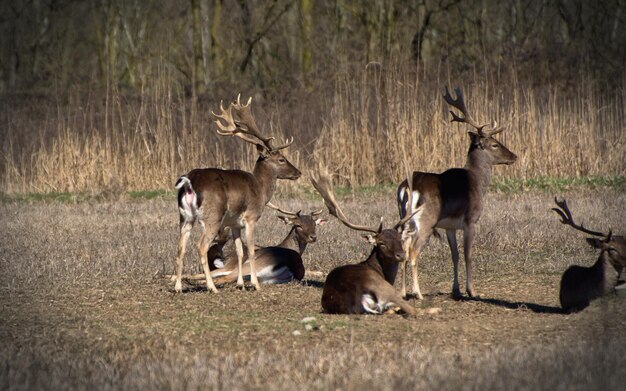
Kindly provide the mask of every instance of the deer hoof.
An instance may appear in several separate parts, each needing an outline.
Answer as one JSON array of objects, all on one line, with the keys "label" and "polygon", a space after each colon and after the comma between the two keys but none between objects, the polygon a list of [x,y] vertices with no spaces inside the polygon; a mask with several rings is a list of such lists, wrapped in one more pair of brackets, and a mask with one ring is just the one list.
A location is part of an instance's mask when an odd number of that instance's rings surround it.
[{"label": "deer hoof", "polygon": [[423,300],[423,296],[422,296],[421,292],[415,292],[411,293],[405,294],[402,296],[405,300],[415,299],[419,300]]}]

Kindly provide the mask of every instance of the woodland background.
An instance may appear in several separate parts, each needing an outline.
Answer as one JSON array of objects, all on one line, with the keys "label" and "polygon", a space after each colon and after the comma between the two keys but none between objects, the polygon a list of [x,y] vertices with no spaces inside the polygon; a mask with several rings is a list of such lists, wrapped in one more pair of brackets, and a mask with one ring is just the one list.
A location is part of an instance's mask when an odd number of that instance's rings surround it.
[{"label": "woodland background", "polygon": [[256,154],[243,143],[215,135],[210,111],[216,111],[220,101],[252,96],[254,113],[265,134],[295,137],[289,158],[305,170],[317,159],[334,168],[342,182],[352,185],[374,185],[396,181],[404,175],[401,159],[417,170],[439,170],[464,163],[468,140],[458,125],[451,125],[441,97],[444,86],[463,86],[469,109],[479,121],[504,123],[510,126],[499,138],[521,157],[514,166],[496,169],[497,176],[525,180],[538,177],[624,177],[626,162],[626,0],[539,0],[384,0],[380,1],[240,0],[140,1],[15,0],[0,3],[0,142],[2,146],[0,192],[122,191],[171,188],[177,176],[197,166],[252,167]]}]

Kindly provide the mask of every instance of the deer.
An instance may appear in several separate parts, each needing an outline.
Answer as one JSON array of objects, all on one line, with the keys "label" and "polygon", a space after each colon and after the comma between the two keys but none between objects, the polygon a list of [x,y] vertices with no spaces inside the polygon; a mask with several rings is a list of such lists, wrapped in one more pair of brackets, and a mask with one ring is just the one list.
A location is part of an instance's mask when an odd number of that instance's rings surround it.
[{"label": "deer", "polygon": [[219,114],[211,113],[216,117],[217,133],[222,136],[237,137],[256,146],[259,155],[252,172],[234,169],[204,168],[194,169],[177,180],[180,232],[177,261],[175,292],[182,293],[182,281],[183,259],[187,242],[194,224],[199,221],[202,231],[198,244],[198,250],[202,267],[205,275],[208,292],[218,293],[211,277],[207,254],[210,245],[216,237],[220,229],[230,228],[235,245],[238,261],[237,287],[244,288],[243,271],[243,249],[241,230],[245,228],[251,284],[255,290],[260,290],[255,267],[255,256],[254,235],[257,223],[266,205],[270,200],[275,190],[277,179],[296,180],[301,176],[301,172],[280,152],[293,143],[293,138],[284,144],[277,146],[272,145],[273,138],[261,135],[251,111],[251,97],[246,104],[241,104],[239,95],[236,102],[232,102],[225,110],[221,101]]},{"label": "deer", "polygon": [[324,201],[329,213],[350,229],[367,232],[363,238],[374,246],[369,256],[363,261],[357,264],[350,264],[337,267],[330,272],[325,280],[321,302],[323,310],[327,313],[336,314],[381,314],[395,312],[399,310],[409,315],[413,315],[418,312],[397,293],[393,286],[397,273],[399,263],[404,262],[406,258],[406,254],[403,244],[404,238],[412,233],[411,228],[404,225],[412,218],[411,214],[402,219],[391,229],[384,229],[382,221],[377,229],[365,226],[357,225],[350,222],[340,208],[335,198],[331,180],[326,172],[317,178],[312,175],[311,182]]},{"label": "deer", "polygon": [[[303,279],[305,272],[302,256],[308,244],[317,241],[316,227],[325,224],[328,220],[316,217],[322,213],[322,209],[305,214],[300,211],[295,212],[276,207],[271,202],[267,205],[282,213],[278,218],[292,228],[282,242],[275,246],[256,248],[255,259],[257,270],[257,277],[262,284],[278,284],[290,282],[295,279],[299,281]],[[237,266],[232,257],[225,264],[223,268],[214,270],[211,274],[216,284],[233,283],[236,278],[235,270]],[[243,277],[250,275],[250,263],[246,261],[243,265]]]},{"label": "deer", "polygon": [[476,295],[472,282],[472,248],[477,224],[484,208],[484,200],[492,175],[494,165],[512,165],[518,157],[493,136],[503,131],[506,127],[498,127],[495,120],[491,128],[478,124],[472,119],[466,106],[461,88],[456,88],[456,100],[445,87],[444,101],[461,112],[461,116],[450,110],[453,122],[466,123],[475,129],[468,131],[470,142],[465,167],[449,169],[441,173],[413,171],[410,186],[408,178],[401,183],[397,190],[397,202],[401,219],[414,212],[413,220],[416,228],[416,234],[408,238],[405,244],[409,259],[401,266],[402,274],[401,293],[403,297],[408,298],[405,279],[409,262],[412,270],[412,296],[423,299],[418,280],[418,258],[430,237],[438,227],[445,230],[452,257],[454,277],[452,291],[453,298],[459,299],[462,297],[459,286],[458,271],[459,253],[455,231],[462,230],[464,235],[463,243],[466,272],[466,291],[470,298]]},{"label": "deer", "polygon": [[561,306],[564,312],[568,313],[581,311],[589,305],[591,301],[615,291],[621,273],[626,265],[626,237],[614,235],[610,229],[607,234],[597,231],[593,231],[575,223],[565,199],[560,201],[555,197],[555,202],[558,208],[552,208],[561,218],[560,222],[586,234],[599,237],[589,237],[585,239],[592,247],[600,250],[600,256],[592,266],[586,267],[575,265],[570,266],[563,274],[561,280],[559,297]]}]

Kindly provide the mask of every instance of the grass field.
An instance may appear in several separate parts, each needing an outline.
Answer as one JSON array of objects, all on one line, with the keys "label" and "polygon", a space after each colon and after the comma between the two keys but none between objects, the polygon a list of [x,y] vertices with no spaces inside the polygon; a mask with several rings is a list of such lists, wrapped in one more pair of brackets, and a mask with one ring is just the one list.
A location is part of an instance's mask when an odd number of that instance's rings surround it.
[{"label": "grass field", "polygon": [[[174,271],[178,219],[175,199],[169,195],[149,200],[130,198],[74,201],[3,201],[0,205],[0,342],[0,389],[367,389],[538,389],[555,390],[622,389],[626,376],[626,301],[616,296],[604,297],[579,314],[563,315],[558,308],[558,286],[561,274],[570,264],[591,265],[599,254],[585,244],[584,236],[561,224],[551,209],[553,193],[538,191],[489,194],[475,244],[475,288],[482,297],[471,301],[451,300],[452,268],[447,245],[432,239],[420,261],[420,281],[425,300],[410,302],[422,310],[418,316],[342,316],[321,314],[320,299],[324,278],[278,286],[264,286],[260,293],[225,287],[216,295],[191,285],[182,295],[173,294],[173,283],[162,277]],[[622,188],[578,187],[565,193],[574,216],[591,228],[626,234],[626,195]],[[318,230],[318,242],[308,247],[304,257],[306,269],[326,273],[338,265],[361,261],[370,250],[359,235],[333,220]],[[397,219],[393,191],[388,190],[341,197],[345,212],[360,224],[375,224],[380,215],[390,224]],[[258,235],[258,244],[275,244],[286,234],[286,227],[266,209]],[[286,208],[308,210],[321,207],[320,199],[278,199]],[[197,255],[190,244],[186,259],[186,273],[199,271]],[[308,330],[303,318],[314,317]]]}]

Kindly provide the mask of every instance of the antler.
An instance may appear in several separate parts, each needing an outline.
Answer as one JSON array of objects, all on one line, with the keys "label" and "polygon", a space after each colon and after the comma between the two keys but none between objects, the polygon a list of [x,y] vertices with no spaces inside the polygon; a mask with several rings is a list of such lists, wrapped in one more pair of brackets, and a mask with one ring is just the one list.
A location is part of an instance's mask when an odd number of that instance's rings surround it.
[{"label": "antler", "polygon": [[494,121],[491,129],[487,131],[482,130],[488,125],[479,125],[475,122],[473,120],[466,107],[462,90],[460,87],[455,87],[456,99],[452,98],[447,86],[445,88],[444,100],[450,105],[459,110],[463,114],[463,118],[451,110],[449,111],[453,117],[451,121],[454,122],[466,123],[476,129],[479,135],[486,137],[492,136],[503,131],[507,126],[497,127],[497,122]]},{"label": "antler", "polygon": [[581,224],[577,225],[574,221],[565,199],[559,201],[555,196],[555,202],[560,209],[552,208],[561,218],[561,223],[564,224],[569,225],[578,230],[591,235],[607,237],[611,237],[611,230],[608,235],[600,232],[592,231],[586,228]]},{"label": "antler", "polygon": [[[269,202],[265,205],[283,214],[294,217],[300,216],[301,211],[295,212],[285,210],[277,206],[270,202]],[[320,209],[315,211],[311,211],[310,216],[313,217],[320,215],[323,211],[323,208]]]},{"label": "antler", "polygon": [[319,215],[323,212],[323,208],[322,208],[318,210],[316,210],[311,212],[311,216],[314,217]]},{"label": "antler", "polygon": [[302,211],[294,212],[285,210],[277,206],[270,202],[269,202],[265,205],[283,214],[294,217],[299,216],[299,215],[301,212]]},{"label": "antler", "polygon": [[[224,109],[223,106],[222,101],[220,101],[220,109],[221,113],[219,114],[212,112],[213,115],[218,118],[215,122],[220,130],[217,130],[217,133],[224,136],[235,136],[240,138],[248,142],[253,144],[260,145],[256,140],[248,136],[248,133],[237,126],[233,118],[232,111],[234,104],[231,103],[228,107],[228,109]],[[225,121],[224,125],[221,120]]]},{"label": "antler", "polygon": [[312,173],[311,176],[311,182],[320,195],[321,195],[330,214],[334,216],[338,219],[345,225],[350,228],[356,230],[369,232],[377,234],[380,230],[364,226],[356,225],[348,221],[348,220],[338,205],[335,199],[331,179],[325,171],[324,173],[320,173],[319,178],[316,179]]},{"label": "antler", "polygon": [[[293,138],[284,145],[274,148],[270,145],[274,137],[265,137],[261,135],[252,114],[250,106],[252,98],[250,97],[246,104],[241,104],[239,93],[236,102],[232,102],[227,109],[223,108],[222,101],[220,105],[221,114],[211,113],[218,118],[215,122],[220,130],[217,130],[217,133],[224,136],[236,136],[246,141],[254,144],[261,145],[253,137],[261,141],[263,146],[270,151],[274,151],[288,147],[293,142]],[[233,118],[233,108],[235,116]],[[224,125],[221,120],[225,121]]]}]

